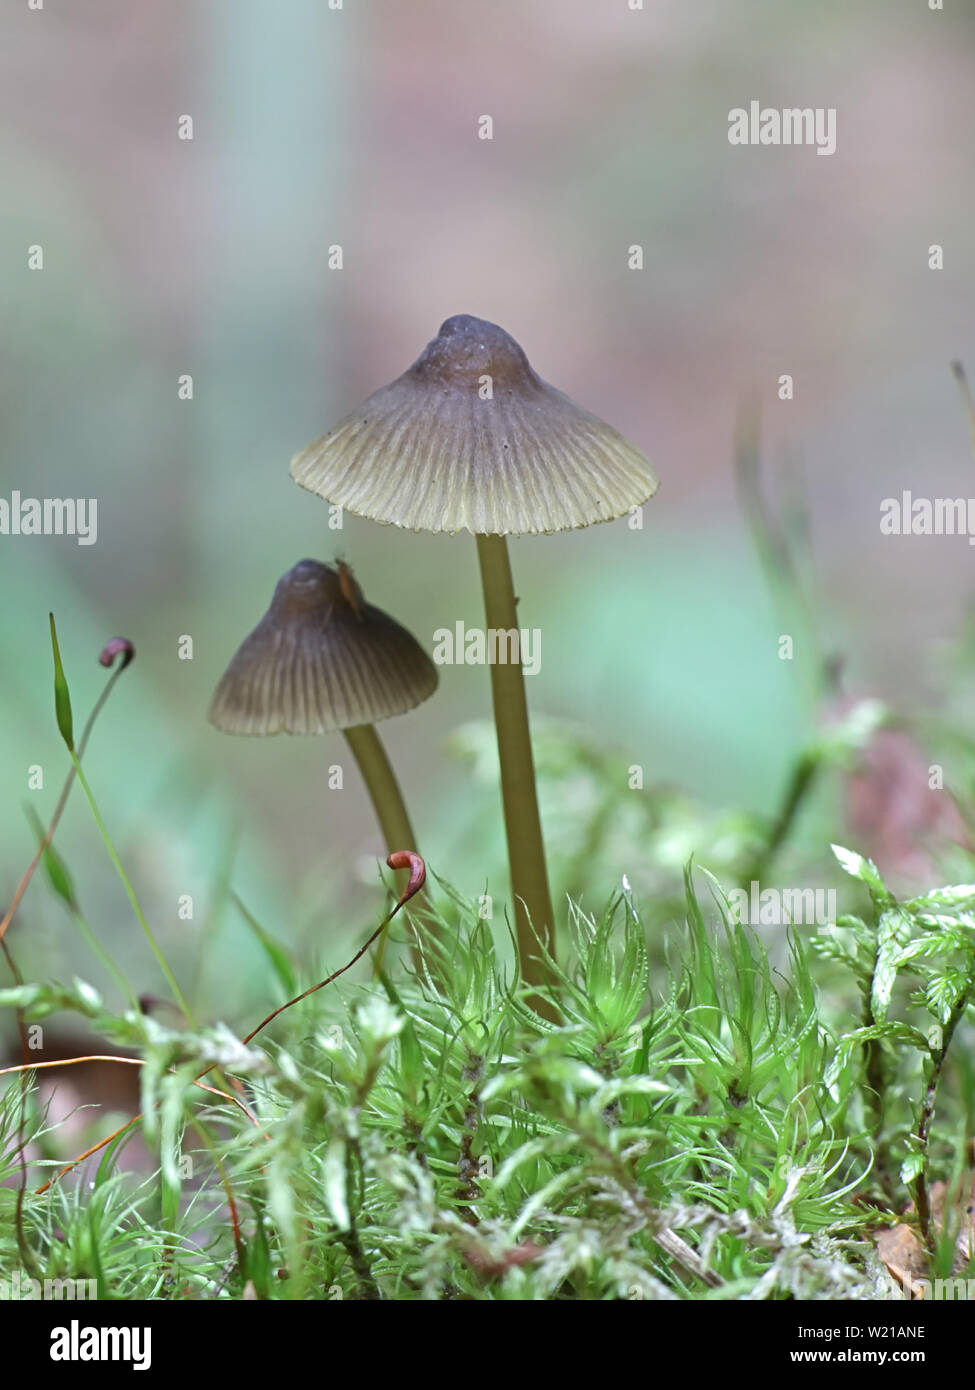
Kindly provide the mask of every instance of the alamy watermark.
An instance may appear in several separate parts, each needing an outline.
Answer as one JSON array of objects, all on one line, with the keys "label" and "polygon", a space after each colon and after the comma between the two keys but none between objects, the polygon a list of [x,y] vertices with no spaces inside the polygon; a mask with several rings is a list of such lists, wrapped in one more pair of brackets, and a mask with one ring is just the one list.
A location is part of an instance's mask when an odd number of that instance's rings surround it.
[{"label": "alamy watermark", "polygon": [[836,889],[762,888],[757,880],[752,880],[749,886],[730,890],[727,895],[729,903],[736,910],[741,924],[753,926],[808,925],[824,926],[836,921]]},{"label": "alamy watermark", "polygon": [[466,628],[463,620],[458,620],[453,629],[441,628],[434,631],[432,658],[437,665],[487,665],[521,664],[525,675],[538,675],[541,665],[541,633],[539,629],[494,629]]},{"label": "alamy watermark", "polygon": [[76,1279],[68,1277],[39,1280],[29,1277],[17,1268],[8,1277],[0,1277],[0,1301],[74,1301],[79,1300],[98,1301],[97,1279]]},{"label": "alamy watermark", "polygon": [[74,1318],[69,1325],[56,1327],[51,1330],[50,1360],[55,1361],[84,1362],[131,1362],[133,1371],[142,1371],[150,1369],[152,1361],[151,1347],[152,1331],[150,1327],[108,1326],[83,1326]]},{"label": "alamy watermark", "polygon": [[885,535],[966,535],[970,545],[975,544],[975,498],[937,498],[915,497],[910,490],[904,490],[899,498],[885,498],[880,504],[880,531]]},{"label": "alamy watermark", "polygon": [[37,536],[68,535],[75,536],[79,545],[91,545],[97,542],[97,498],[44,498],[24,497],[19,490],[13,490],[9,498],[0,497],[0,536]]},{"label": "alamy watermark", "polygon": [[763,108],[758,100],[752,100],[747,108],[733,108],[728,114],[728,142],[734,145],[798,145],[815,146],[817,155],[832,155],[836,149],[836,108]]},{"label": "alamy watermark", "polygon": [[917,1278],[904,1269],[896,1276],[890,1276],[893,1289],[903,1292],[904,1297],[909,1300],[938,1301],[975,1301],[975,1278]]}]

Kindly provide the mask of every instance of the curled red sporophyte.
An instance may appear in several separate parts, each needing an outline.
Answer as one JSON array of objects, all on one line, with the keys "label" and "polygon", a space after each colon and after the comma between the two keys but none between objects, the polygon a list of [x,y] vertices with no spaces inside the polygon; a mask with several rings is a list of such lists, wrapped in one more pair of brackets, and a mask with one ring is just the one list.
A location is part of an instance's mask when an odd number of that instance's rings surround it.
[{"label": "curled red sporophyte", "polygon": [[409,881],[396,907],[402,906],[424,886],[426,875],[426,864],[420,855],[412,851],[404,851],[391,852],[386,861],[389,868],[400,869],[408,868],[410,872]]},{"label": "curled red sporophyte", "polygon": [[124,670],[134,657],[135,653],[134,645],[130,640],[123,637],[113,637],[103,647],[98,658],[99,662],[105,667],[111,667],[114,663],[116,656],[122,654],[122,662],[119,669]]}]

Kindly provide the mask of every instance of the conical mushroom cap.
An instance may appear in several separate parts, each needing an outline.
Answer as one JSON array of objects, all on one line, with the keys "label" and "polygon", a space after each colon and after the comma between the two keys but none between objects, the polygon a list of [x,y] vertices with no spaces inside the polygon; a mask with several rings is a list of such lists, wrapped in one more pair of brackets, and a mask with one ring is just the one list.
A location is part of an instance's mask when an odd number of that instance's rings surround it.
[{"label": "conical mushroom cap", "polygon": [[447,320],[416,362],[401,377],[374,393],[353,413],[293,459],[290,472],[299,484],[357,515],[419,531],[521,534],[567,530],[617,518],[651,497],[658,484],[646,457],[610,426],[537,377],[521,347],[499,326],[463,314]]},{"label": "conical mushroom cap", "polygon": [[318,734],[384,720],[414,708],[430,696],[439,682],[435,666],[410,633],[382,611],[366,603],[347,568],[340,572],[308,558],[295,566],[279,580],[269,610],[236,652],[213,697],[208,718],[219,729],[233,734],[264,735],[277,733]]}]

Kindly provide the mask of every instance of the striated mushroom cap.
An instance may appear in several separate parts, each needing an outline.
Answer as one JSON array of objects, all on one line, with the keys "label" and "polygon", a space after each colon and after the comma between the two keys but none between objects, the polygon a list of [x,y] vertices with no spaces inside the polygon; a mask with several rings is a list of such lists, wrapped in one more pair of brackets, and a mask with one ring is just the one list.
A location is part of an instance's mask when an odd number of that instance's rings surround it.
[{"label": "striated mushroom cap", "polygon": [[414,364],[397,380],[373,393],[357,410],[292,459],[291,474],[299,484],[355,514],[415,530],[515,535],[567,530],[617,518],[652,497],[658,484],[647,458],[621,434],[537,376],[519,344],[499,326],[464,314],[448,319]]},{"label": "striated mushroom cap", "polygon": [[318,734],[376,722],[407,712],[430,697],[439,682],[435,666],[410,633],[382,611],[366,603],[347,566],[335,570],[315,560],[301,560],[277,584],[269,610],[235,653],[213,696],[208,717],[217,728],[237,735]]}]

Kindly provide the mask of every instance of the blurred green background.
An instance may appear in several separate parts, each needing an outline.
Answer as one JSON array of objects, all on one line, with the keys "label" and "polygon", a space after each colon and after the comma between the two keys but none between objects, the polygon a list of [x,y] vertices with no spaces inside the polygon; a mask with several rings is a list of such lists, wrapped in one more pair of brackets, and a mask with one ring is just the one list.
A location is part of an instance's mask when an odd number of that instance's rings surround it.
[{"label": "blurred green background", "polygon": [[[331,532],[325,505],[290,482],[290,456],[415,358],[446,316],[471,312],[507,327],[543,376],[626,433],[652,457],[662,482],[638,532],[621,523],[511,545],[523,621],[543,631],[543,669],[528,685],[533,713],[573,725],[620,769],[640,763],[648,783],[681,788],[706,814],[734,806],[770,816],[814,717],[802,694],[813,653],[800,639],[792,665],[778,660],[780,626],[736,497],[732,441],[739,402],[758,396],[770,491],[798,470],[804,483],[818,619],[826,647],[845,655],[847,687],[920,712],[939,696],[932,665],[969,602],[971,553],[963,539],[881,537],[879,501],[907,487],[945,497],[973,491],[967,425],[947,363],[973,357],[971,101],[975,12],[930,12],[921,0],[737,0],[733,3],[605,0],[430,0],[413,6],[372,0],[140,0],[47,0],[43,11],[8,4],[1,19],[3,214],[0,223],[0,495],[97,497],[98,542],[1,536],[0,903],[8,900],[33,851],[24,803],[48,819],[68,765],[54,725],[47,612],[54,609],[79,721],[105,680],[95,657],[109,635],[126,634],[139,651],[95,733],[86,765],[103,812],[164,947],[201,1009],[239,1023],[267,992],[262,956],[224,896],[229,879],[258,918],[304,957],[337,961],[380,908],[378,831],[356,777],[329,793],[325,769],[347,759],[342,739],[241,741],[217,734],[204,719],[212,689],[237,645],[264,611],[278,576],[303,556],[347,559],[367,595],[430,646],[434,628],[481,621],[473,540],[412,535],[351,518]],[[433,701],[383,728],[431,867],[465,895],[508,895],[498,796],[486,762],[450,752],[456,729],[491,712],[486,670],[450,666]],[[141,989],[161,986],[80,795],[74,794],[58,838],[87,915]],[[557,881],[598,905],[624,872],[641,884],[639,835],[573,868],[564,821],[593,811],[585,785],[560,775],[557,751],[542,795]],[[58,901],[35,883],[9,936],[23,970],[101,979]],[[728,145],[728,111],[755,98],[767,106],[836,106],[838,152]],[[780,374],[795,377],[795,400],[776,399]],[[945,270],[928,270],[928,246],[945,246]],[[43,246],[44,271],[27,270],[27,247]],[[177,399],[180,375],[193,375],[193,401]],[[44,768],[44,791],[27,790],[32,764]],[[194,896],[193,921],[177,917],[182,894]],[[493,141],[476,138],[483,114],[494,121]],[[627,268],[633,244],[643,246],[643,271]],[[193,117],[193,140],[177,138],[182,115]],[[182,636],[193,637],[193,660],[177,659]],[[333,244],[343,246],[343,269],[328,269]]]}]

